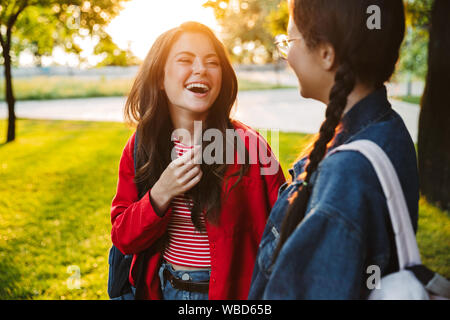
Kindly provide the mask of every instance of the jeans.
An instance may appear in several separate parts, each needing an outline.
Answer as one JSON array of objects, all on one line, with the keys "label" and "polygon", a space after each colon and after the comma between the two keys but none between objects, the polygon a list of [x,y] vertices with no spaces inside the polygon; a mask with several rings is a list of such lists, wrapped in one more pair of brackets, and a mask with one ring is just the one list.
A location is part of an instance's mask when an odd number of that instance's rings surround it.
[{"label": "jeans", "polygon": [[131,285],[132,293],[127,293],[119,297],[114,298],[110,298],[110,300],[135,300],[135,296],[136,288],[132,286]]},{"label": "jeans", "polygon": [[[209,270],[192,271],[186,270],[174,270],[171,264],[163,262],[159,270],[159,276],[164,300],[208,300],[208,293],[203,293],[186,291],[180,290],[173,288],[169,281],[165,281],[163,273],[165,268],[173,275],[177,278],[182,279],[183,275],[186,274],[189,276],[189,280],[194,281],[202,281],[209,280],[211,271]],[[186,276],[183,277],[186,278]]]}]

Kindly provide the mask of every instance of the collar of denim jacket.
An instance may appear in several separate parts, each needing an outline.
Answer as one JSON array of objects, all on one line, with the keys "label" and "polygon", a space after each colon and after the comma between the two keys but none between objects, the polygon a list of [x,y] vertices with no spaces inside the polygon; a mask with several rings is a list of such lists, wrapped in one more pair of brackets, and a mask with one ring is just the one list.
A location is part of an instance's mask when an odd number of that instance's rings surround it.
[{"label": "collar of denim jacket", "polygon": [[306,156],[304,157],[295,163],[294,163],[293,167],[288,170],[292,178],[292,182],[294,183],[298,183],[299,184],[303,182],[303,180],[298,180],[297,182],[296,178],[304,171],[304,166],[306,162],[307,158]]},{"label": "collar of denim jacket", "polygon": [[341,121],[341,129],[338,133],[330,150],[345,142],[350,138],[371,124],[377,121],[391,109],[391,105],[388,100],[386,87],[384,85],[374,90],[374,91],[358,102],[345,114]]},{"label": "collar of denim jacket", "polygon": [[[351,137],[372,123],[376,122],[378,120],[392,108],[387,98],[387,91],[384,85],[375,90],[357,103],[346,113],[342,119],[342,129],[336,136],[332,145],[328,151],[346,142]],[[296,181],[296,178],[304,171],[304,167],[306,163],[307,157],[303,157],[292,166],[288,171],[292,178],[292,183],[301,183],[301,180]]]}]

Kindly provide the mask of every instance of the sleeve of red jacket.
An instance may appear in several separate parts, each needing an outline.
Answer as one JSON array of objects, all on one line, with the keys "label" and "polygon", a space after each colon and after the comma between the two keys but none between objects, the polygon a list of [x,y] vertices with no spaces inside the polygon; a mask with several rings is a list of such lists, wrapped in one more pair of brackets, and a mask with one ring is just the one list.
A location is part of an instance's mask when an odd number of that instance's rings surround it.
[{"label": "sleeve of red jacket", "polygon": [[165,233],[169,221],[170,209],[161,217],[157,215],[150,201],[149,195],[150,189],[139,201],[138,196],[137,188],[134,182],[134,161],[133,157],[134,141],[134,133],[126,144],[121,157],[119,167],[119,175],[116,194],[112,200],[111,215],[112,228],[111,235],[112,242],[123,254],[136,254],[146,249],[157,240]]},{"label": "sleeve of red jacket", "polygon": [[278,172],[272,175],[265,175],[264,177],[266,184],[267,191],[270,208],[272,208],[278,198],[278,192],[280,187],[286,182],[284,174],[280,165],[278,163]]}]

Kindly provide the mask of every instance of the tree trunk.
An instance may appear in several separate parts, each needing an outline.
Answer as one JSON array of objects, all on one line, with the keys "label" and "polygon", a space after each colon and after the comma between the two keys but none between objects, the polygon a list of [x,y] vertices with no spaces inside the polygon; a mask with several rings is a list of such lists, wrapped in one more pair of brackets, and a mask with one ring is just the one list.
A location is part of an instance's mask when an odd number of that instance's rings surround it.
[{"label": "tree trunk", "polygon": [[12,142],[15,138],[16,117],[15,114],[15,99],[13,93],[12,81],[11,66],[11,60],[9,50],[6,52],[4,48],[4,65],[5,69],[4,71],[5,77],[5,81],[6,99],[8,107],[8,115],[7,138],[7,142]]},{"label": "tree trunk", "polygon": [[431,15],[431,25],[428,52],[428,69],[424,93],[421,104],[421,110],[419,120],[418,153],[419,172],[421,191],[428,201],[445,210],[450,209],[450,100],[448,96],[448,92],[450,85],[450,63],[448,57],[450,50],[450,25],[448,21],[450,9],[450,0],[435,0]]},{"label": "tree trunk", "polygon": [[2,34],[0,37],[2,48],[2,53],[4,60],[5,91],[5,95],[8,108],[8,115],[7,138],[6,143],[13,141],[15,138],[16,117],[15,114],[15,100],[13,92],[12,77],[12,66],[10,53],[11,45],[11,28],[7,28],[5,39]]}]

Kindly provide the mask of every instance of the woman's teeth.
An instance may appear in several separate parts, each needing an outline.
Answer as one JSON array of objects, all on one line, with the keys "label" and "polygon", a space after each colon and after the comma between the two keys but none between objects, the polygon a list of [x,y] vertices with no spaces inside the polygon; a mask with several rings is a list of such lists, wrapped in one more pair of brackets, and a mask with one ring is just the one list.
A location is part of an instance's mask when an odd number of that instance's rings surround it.
[{"label": "woman's teeth", "polygon": [[195,93],[205,93],[209,91],[209,87],[207,85],[199,83],[191,83],[186,86],[186,90],[187,89]]}]

